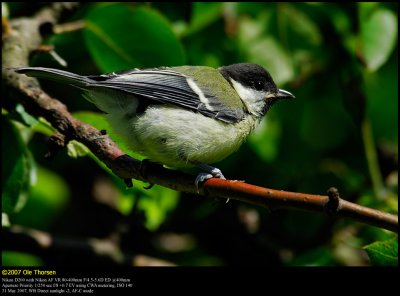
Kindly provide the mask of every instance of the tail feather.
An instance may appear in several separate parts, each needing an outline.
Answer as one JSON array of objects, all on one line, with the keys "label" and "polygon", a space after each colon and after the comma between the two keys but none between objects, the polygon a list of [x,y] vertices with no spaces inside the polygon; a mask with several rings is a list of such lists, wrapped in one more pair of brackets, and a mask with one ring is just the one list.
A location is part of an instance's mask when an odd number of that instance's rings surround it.
[{"label": "tail feather", "polygon": [[94,81],[86,77],[69,72],[57,69],[48,68],[40,67],[22,67],[20,68],[15,68],[14,71],[18,73],[24,74],[31,77],[41,78],[51,80],[68,84],[78,87],[84,87],[90,85]]},{"label": "tail feather", "polygon": [[41,67],[21,67],[12,69],[18,73],[33,77],[46,79],[74,86],[83,90],[83,97],[95,105],[103,112],[111,114],[124,114],[128,113],[131,114],[135,113],[138,105],[138,101],[124,92],[116,89],[99,85],[96,81],[87,77],[61,70]]}]

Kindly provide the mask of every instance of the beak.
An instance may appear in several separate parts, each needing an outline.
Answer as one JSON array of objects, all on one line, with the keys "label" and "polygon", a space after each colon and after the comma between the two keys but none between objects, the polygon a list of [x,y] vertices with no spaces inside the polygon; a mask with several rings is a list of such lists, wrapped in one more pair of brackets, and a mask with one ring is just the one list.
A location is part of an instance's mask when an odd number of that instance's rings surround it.
[{"label": "beak", "polygon": [[277,98],[282,99],[292,99],[296,97],[291,93],[285,90],[279,89],[277,94]]}]

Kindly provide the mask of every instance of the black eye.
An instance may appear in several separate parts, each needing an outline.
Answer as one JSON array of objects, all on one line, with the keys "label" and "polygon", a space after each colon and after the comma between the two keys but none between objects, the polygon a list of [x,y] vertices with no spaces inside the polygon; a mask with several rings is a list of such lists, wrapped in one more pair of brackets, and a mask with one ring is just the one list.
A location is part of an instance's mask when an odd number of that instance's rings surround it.
[{"label": "black eye", "polygon": [[264,87],[264,85],[262,81],[255,81],[254,84],[255,89],[259,91],[261,91]]}]

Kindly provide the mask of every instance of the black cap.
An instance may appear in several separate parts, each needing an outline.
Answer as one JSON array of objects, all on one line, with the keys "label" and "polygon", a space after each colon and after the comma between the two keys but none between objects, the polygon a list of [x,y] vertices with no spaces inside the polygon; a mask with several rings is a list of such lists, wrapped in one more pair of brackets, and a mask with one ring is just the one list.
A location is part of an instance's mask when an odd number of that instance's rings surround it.
[{"label": "black cap", "polygon": [[245,63],[240,63],[234,64],[228,66],[224,66],[218,69],[226,80],[230,83],[230,77],[244,86],[253,88],[258,91],[264,91],[272,93],[277,93],[278,89],[271,76],[267,70],[257,64]]}]

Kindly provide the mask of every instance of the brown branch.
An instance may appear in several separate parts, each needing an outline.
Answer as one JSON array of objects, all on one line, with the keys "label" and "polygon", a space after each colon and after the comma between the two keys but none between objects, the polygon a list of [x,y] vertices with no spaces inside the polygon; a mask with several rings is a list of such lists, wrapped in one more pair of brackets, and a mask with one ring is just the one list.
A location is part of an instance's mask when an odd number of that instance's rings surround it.
[{"label": "brown branch", "polygon": [[100,239],[94,238],[86,238],[86,239],[61,236],[54,235],[46,232],[27,228],[20,226],[14,225],[9,228],[3,228],[2,233],[2,250],[8,250],[24,252],[39,256],[53,263],[61,258],[69,257],[76,258],[75,262],[70,261],[62,264],[81,265],[86,263],[116,266],[175,266],[171,262],[141,254],[132,254],[124,253],[120,248],[117,242],[111,238]]},{"label": "brown branch", "polygon": [[[126,180],[137,179],[164,186],[179,191],[221,198],[236,199],[248,203],[270,208],[286,208],[319,212],[323,212],[340,217],[347,217],[357,221],[396,232],[398,231],[398,217],[390,214],[358,205],[344,200],[338,197],[289,192],[260,187],[237,181],[214,179],[207,180],[198,193],[195,184],[195,177],[181,172],[167,169],[159,165],[149,163],[143,168],[141,162],[124,154],[108,136],[100,136],[101,132],[90,126],[73,118],[65,106],[42,91],[35,79],[20,75],[7,68],[27,65],[30,52],[34,51],[41,43],[41,37],[39,31],[40,23],[48,21],[48,16],[53,14],[40,12],[36,17],[16,19],[11,22],[13,33],[5,38],[2,53],[6,68],[2,72],[3,78],[10,88],[18,93],[17,97],[31,114],[45,117],[58,131],[55,137],[56,149],[49,151],[52,156],[70,140],[75,139],[83,143],[118,176]],[[51,21],[54,22],[54,17],[50,17]]]}]

